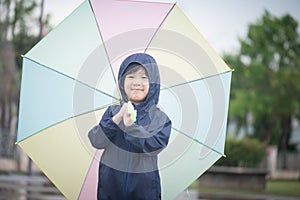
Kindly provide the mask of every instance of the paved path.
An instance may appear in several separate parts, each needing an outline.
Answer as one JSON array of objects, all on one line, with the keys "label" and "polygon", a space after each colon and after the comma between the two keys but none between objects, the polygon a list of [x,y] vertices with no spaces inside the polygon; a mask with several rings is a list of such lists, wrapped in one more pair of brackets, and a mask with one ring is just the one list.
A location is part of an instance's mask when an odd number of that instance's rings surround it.
[{"label": "paved path", "polygon": [[185,191],[178,196],[179,197],[175,199],[178,200],[300,200],[300,197],[288,197],[284,196],[266,195],[261,195],[247,194],[241,195],[227,194],[223,194],[217,193],[219,194],[203,193],[199,194],[196,190],[190,190],[189,192]]},{"label": "paved path", "polygon": [[177,200],[197,200],[199,199],[198,195],[199,196],[198,192],[195,190],[187,190],[189,191],[185,191],[180,194],[176,199]]},{"label": "paved path", "polygon": [[[30,195],[35,195],[36,199],[53,200],[65,200],[65,198],[61,196],[58,190],[50,184],[49,180],[44,177],[34,176],[31,177],[15,175],[9,176],[11,175],[0,175],[0,200],[4,200],[11,199],[10,197],[24,193],[24,189],[31,191]],[[300,197],[297,198],[280,196],[268,195],[253,195],[247,194],[241,195],[225,194],[219,193],[215,194],[209,193],[200,193],[196,190],[188,190],[190,191],[185,191],[180,194],[175,200],[300,200]],[[46,192],[41,196],[36,196]]]}]

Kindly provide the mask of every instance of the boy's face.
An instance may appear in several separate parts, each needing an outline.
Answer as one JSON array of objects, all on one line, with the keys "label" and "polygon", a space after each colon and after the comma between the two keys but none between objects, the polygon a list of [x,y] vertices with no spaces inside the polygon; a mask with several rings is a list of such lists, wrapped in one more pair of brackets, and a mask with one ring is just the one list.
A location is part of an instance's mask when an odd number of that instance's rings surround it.
[{"label": "boy's face", "polygon": [[139,70],[133,73],[126,75],[124,83],[124,86],[125,92],[129,100],[136,105],[142,102],[146,99],[147,96],[149,91],[149,87],[150,83],[149,84],[149,79],[145,70],[142,66]]}]

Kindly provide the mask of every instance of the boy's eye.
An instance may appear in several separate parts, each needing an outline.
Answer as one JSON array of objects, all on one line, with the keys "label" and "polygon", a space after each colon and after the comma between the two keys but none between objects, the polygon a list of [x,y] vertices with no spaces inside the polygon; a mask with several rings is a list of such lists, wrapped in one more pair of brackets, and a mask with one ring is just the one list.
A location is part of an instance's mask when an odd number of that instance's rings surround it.
[{"label": "boy's eye", "polygon": [[142,76],[142,79],[148,79],[148,77],[146,76]]},{"label": "boy's eye", "polygon": [[129,75],[126,77],[131,79],[135,77],[132,75]]}]

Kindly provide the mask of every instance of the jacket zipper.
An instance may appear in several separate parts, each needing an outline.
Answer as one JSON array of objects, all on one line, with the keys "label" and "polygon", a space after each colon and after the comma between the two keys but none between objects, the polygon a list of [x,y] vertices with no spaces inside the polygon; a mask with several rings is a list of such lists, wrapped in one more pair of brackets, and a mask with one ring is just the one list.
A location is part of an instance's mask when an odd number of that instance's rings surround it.
[{"label": "jacket zipper", "polygon": [[132,154],[131,156],[130,150],[131,148],[130,143],[128,143],[128,147],[129,157],[127,161],[127,170],[124,175],[124,183],[123,194],[120,196],[122,196],[122,200],[126,200],[128,198],[126,198],[128,183],[129,170],[130,166],[131,158]]}]

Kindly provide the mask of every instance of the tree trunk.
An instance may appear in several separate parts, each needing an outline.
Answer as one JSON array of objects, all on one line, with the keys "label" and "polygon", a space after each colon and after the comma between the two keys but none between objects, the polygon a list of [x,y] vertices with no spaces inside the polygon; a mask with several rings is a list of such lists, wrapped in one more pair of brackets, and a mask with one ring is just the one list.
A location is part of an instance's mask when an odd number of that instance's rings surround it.
[{"label": "tree trunk", "polygon": [[7,41],[8,37],[8,33],[10,20],[10,9],[11,3],[12,2],[8,1],[6,3],[6,13],[4,23],[3,30],[0,31],[3,31],[3,35],[2,36],[1,41]]},{"label": "tree trunk", "polygon": [[9,42],[1,42],[0,45],[0,64],[2,68],[0,76],[0,92],[1,112],[2,110],[1,117],[1,124],[2,128],[4,128],[9,129],[11,125],[11,121],[12,117],[16,114],[11,112],[13,111],[12,107],[15,102],[17,94],[18,93],[14,90],[17,90],[18,86],[18,83],[16,78],[17,76],[17,70],[15,58],[15,53],[13,44]]},{"label": "tree trunk", "polygon": [[43,17],[44,13],[44,2],[46,1],[42,0],[41,1],[40,9],[39,24],[40,24],[39,27],[39,33],[38,37],[39,41],[41,39],[43,35],[44,25]]},{"label": "tree trunk", "polygon": [[264,142],[263,142],[265,149],[268,145],[269,147],[269,145],[271,141],[273,136],[273,132],[272,125],[268,124],[265,124],[263,127],[264,138]]},{"label": "tree trunk", "polygon": [[292,129],[291,124],[291,120],[292,122],[291,116],[286,116],[282,119],[281,124],[281,130],[280,143],[279,150],[281,150],[283,157],[283,169],[286,169],[287,167],[287,159],[288,141],[289,141]]},{"label": "tree trunk", "polygon": [[0,117],[1,121],[0,128],[5,128],[5,102],[3,96],[0,97],[1,98],[0,101],[1,117],[0,115],[1,119]]}]

